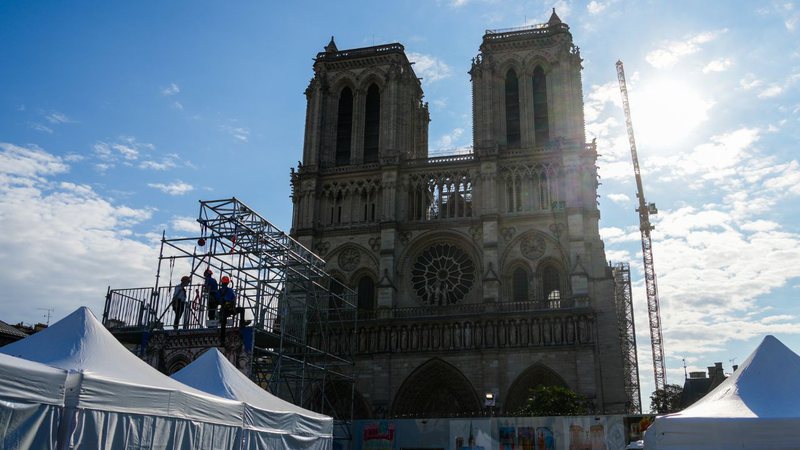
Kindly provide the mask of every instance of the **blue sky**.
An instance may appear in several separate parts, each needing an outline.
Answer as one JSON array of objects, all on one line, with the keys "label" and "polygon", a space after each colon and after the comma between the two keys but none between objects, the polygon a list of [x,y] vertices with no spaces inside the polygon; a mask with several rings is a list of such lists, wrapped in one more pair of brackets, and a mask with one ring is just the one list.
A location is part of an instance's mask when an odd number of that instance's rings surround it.
[{"label": "blue sky", "polygon": [[289,169],[301,158],[305,108],[303,92],[312,75],[312,59],[334,35],[340,49],[400,41],[415,64],[431,108],[430,151],[434,154],[471,144],[470,59],[476,55],[485,30],[545,22],[553,6],[570,27],[584,59],[583,80],[588,139],[597,138],[600,154],[602,231],[609,260],[632,262],[642,387],[645,398],[652,390],[652,373],[633,178],[614,64],[618,58],[625,62],[647,199],[661,210],[655,218],[654,252],[660,290],[669,382],[682,382],[684,357],[691,372],[722,360],[727,371],[745,358],[765,334],[774,334],[795,350],[800,350],[798,294],[800,290],[800,169],[796,152],[800,134],[800,5],[795,1],[557,1],[444,0],[411,2],[47,2],[0,2],[0,257],[6,264],[0,276],[3,321],[37,322],[50,307],[56,320],[84,303],[100,314],[106,288],[152,285],[161,230],[172,236],[192,234],[199,200],[237,196],[284,230],[290,229]]}]

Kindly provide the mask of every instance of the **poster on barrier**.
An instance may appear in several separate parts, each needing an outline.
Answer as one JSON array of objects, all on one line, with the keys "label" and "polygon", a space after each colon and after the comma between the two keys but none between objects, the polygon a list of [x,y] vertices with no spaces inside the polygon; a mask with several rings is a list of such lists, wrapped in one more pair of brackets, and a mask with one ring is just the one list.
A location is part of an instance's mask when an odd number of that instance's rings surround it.
[{"label": "poster on barrier", "polygon": [[468,419],[464,420],[456,419],[450,420],[450,443],[448,448],[452,450],[489,450],[494,448],[492,444],[492,421],[489,419]]}]

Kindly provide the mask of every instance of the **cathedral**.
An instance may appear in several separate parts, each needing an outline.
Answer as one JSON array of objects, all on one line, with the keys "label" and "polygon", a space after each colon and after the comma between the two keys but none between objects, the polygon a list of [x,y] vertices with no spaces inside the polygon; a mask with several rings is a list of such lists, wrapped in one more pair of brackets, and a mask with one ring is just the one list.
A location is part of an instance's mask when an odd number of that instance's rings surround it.
[{"label": "cathedral", "polygon": [[305,93],[307,104],[302,162],[292,172],[292,237],[324,259],[334,293],[349,288],[357,293],[358,320],[351,341],[356,376],[354,400],[354,418],[454,417],[513,414],[525,405],[530,387],[561,385],[587,397],[595,414],[625,413],[631,401],[626,394],[623,339],[615,302],[615,282],[599,233],[597,153],[594,143],[586,143],[581,75],[582,59],[568,27],[554,12],[547,24],[486,32],[471,66],[473,144],[471,153],[429,158],[428,154],[429,113],[419,78],[400,43],[341,50],[332,39],[312,64],[314,75]]}]

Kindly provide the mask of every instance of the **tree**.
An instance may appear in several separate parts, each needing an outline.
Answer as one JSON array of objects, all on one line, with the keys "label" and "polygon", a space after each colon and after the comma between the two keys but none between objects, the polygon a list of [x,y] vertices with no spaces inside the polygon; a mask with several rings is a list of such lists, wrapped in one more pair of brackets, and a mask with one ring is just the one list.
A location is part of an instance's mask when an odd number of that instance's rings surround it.
[{"label": "tree", "polygon": [[683,390],[682,386],[675,384],[667,384],[664,389],[659,389],[653,392],[650,397],[651,405],[651,412],[663,414],[676,412],[681,410],[681,398]]},{"label": "tree", "polygon": [[567,388],[560,386],[545,386],[541,385],[529,390],[529,396],[525,406],[517,414],[527,416],[553,416],[576,415],[584,415],[589,413],[588,403],[585,397]]}]

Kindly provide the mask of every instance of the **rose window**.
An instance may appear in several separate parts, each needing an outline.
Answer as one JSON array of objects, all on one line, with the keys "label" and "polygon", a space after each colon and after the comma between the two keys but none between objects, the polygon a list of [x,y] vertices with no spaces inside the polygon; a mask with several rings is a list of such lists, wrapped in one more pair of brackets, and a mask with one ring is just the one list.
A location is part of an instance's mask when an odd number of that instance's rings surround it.
[{"label": "rose window", "polygon": [[449,305],[461,302],[474,284],[475,268],[473,261],[464,251],[457,247],[449,244],[437,244],[428,248],[418,256],[413,266],[411,274],[411,282],[414,290],[422,303],[429,305]]}]

